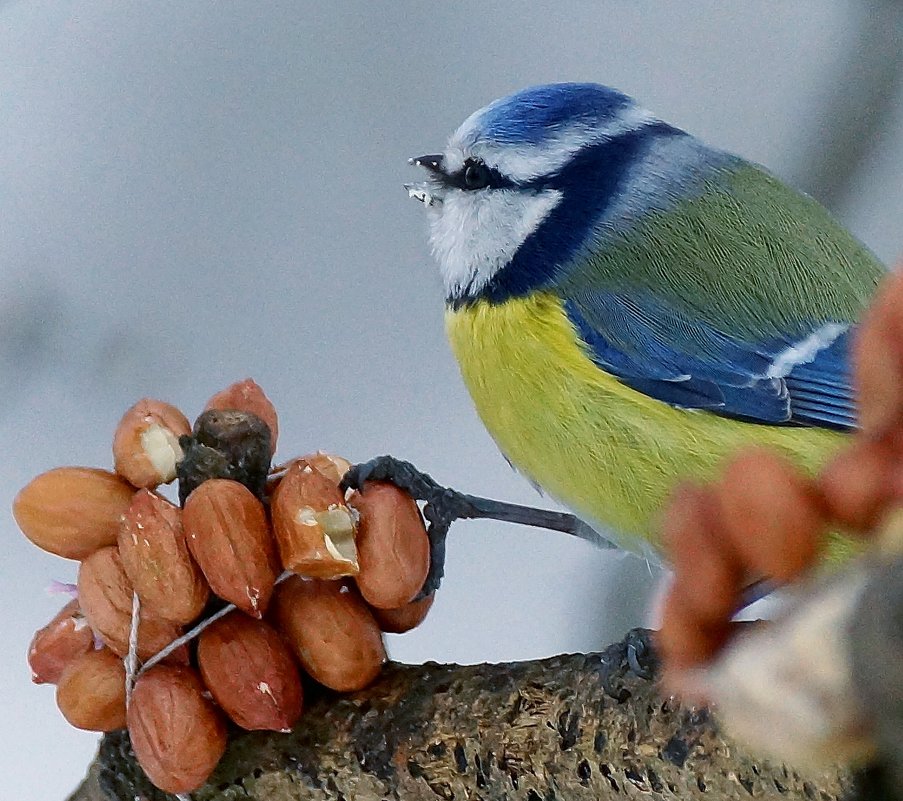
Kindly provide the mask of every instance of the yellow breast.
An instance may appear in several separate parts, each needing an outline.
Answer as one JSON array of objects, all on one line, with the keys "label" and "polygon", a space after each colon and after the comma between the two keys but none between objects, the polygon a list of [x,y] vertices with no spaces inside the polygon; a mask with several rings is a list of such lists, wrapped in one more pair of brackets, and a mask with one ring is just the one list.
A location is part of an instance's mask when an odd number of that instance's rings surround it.
[{"label": "yellow breast", "polygon": [[507,458],[530,479],[590,522],[607,526],[623,536],[625,547],[640,547],[629,538],[654,539],[657,516],[674,485],[684,478],[711,478],[719,462],[739,447],[754,441],[780,448],[808,470],[817,469],[842,442],[842,435],[818,429],[754,425],[704,412],[677,409],[629,388],[592,363],[556,295],[537,293],[494,306],[484,301],[446,314],[447,335],[481,419]]}]

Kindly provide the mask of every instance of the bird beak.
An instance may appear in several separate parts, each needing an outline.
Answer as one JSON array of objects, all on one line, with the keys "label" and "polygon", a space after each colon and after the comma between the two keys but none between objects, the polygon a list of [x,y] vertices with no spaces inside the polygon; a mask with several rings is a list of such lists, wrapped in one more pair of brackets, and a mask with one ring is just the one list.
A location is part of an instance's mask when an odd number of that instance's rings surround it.
[{"label": "bird beak", "polygon": [[[435,194],[434,186],[430,182],[413,183],[403,185],[411,198],[421,201],[427,206],[432,206],[441,203],[441,198]],[[418,156],[408,160],[410,164],[423,167],[428,170],[432,177],[442,175],[442,164],[443,158],[441,154]]]},{"label": "bird beak", "polygon": [[409,159],[409,163],[413,165],[423,167],[432,173],[442,173],[442,168],[443,156],[440,154],[434,154],[432,155],[425,155]]}]

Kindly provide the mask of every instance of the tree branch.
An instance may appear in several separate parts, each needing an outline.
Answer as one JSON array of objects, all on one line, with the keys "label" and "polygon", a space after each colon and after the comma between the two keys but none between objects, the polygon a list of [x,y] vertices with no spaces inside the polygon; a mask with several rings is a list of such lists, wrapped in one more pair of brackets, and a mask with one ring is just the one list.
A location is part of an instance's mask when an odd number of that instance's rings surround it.
[{"label": "tree branch", "polygon": [[[521,663],[466,666],[428,664],[420,666],[388,665],[378,681],[362,692],[347,696],[309,690],[307,709],[292,734],[234,732],[228,752],[206,786],[192,795],[194,801],[325,799],[433,801],[523,799],[530,801],[631,798],[694,799],[768,799],[822,801],[839,798],[852,786],[848,775],[838,771],[805,774],[755,758],[720,734],[706,710],[695,710],[658,696],[651,676],[656,670],[645,630],[636,630],[600,654],[568,655]],[[103,801],[140,798],[155,801],[171,798],[152,787],[136,764],[125,731],[105,735],[87,780],[68,801]]]}]

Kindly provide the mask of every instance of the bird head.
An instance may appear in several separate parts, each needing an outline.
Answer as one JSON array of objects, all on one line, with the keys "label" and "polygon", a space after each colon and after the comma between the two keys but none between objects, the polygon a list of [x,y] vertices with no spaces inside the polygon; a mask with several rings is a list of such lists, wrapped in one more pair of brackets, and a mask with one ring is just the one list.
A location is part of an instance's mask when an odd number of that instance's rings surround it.
[{"label": "bird head", "polygon": [[[431,245],[442,272],[448,301],[454,304],[476,299],[491,291],[503,272],[546,270],[576,247],[587,231],[578,218],[587,218],[614,190],[628,152],[622,147],[609,147],[657,121],[626,95],[598,84],[566,83],[531,87],[492,103],[469,116],[451,137],[443,153],[410,159],[428,172],[425,182],[406,185],[410,196],[426,204],[431,228]],[[514,262],[526,249],[532,251],[520,267]],[[523,275],[519,278],[533,280],[536,275]]]}]

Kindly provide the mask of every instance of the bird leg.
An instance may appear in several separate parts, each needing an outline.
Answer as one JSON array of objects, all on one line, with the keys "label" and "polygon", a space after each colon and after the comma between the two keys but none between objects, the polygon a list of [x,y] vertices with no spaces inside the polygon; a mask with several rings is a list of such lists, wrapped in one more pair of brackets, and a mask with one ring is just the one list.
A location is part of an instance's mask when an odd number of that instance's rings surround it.
[{"label": "bird leg", "polygon": [[[525,506],[466,494],[439,484],[428,474],[418,469],[409,462],[385,455],[351,467],[342,480],[342,489],[360,489],[366,481],[388,481],[411,495],[415,500],[424,502],[423,515],[427,522],[431,559],[429,573],[417,598],[428,596],[438,588],[444,573],[445,541],[449,529],[454,520],[471,519],[491,519],[559,531],[583,539],[602,549],[615,549],[619,547],[573,514]],[[768,579],[760,579],[747,586],[742,593],[737,613],[771,593],[776,585]]]},{"label": "bird leg", "polygon": [[342,489],[360,489],[366,481],[388,481],[411,495],[415,500],[424,502],[423,511],[431,548],[431,560],[429,573],[418,597],[424,597],[437,590],[444,572],[445,542],[450,525],[457,519],[491,519],[559,531],[585,540],[601,548],[614,548],[618,547],[573,514],[536,508],[469,495],[440,485],[429,475],[419,470],[411,463],[386,455],[352,467],[342,480]]}]

